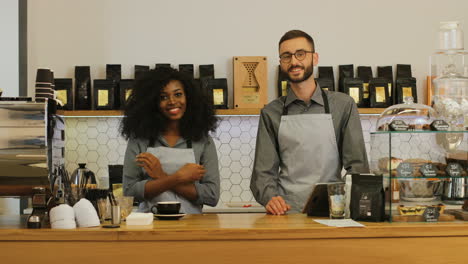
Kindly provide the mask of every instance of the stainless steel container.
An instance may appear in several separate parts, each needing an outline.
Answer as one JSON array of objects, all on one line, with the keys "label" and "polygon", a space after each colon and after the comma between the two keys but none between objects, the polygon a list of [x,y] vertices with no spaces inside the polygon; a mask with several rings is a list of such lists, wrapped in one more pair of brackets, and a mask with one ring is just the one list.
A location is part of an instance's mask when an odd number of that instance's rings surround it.
[{"label": "stainless steel container", "polygon": [[0,196],[20,196],[32,194],[32,187],[37,186],[48,186],[48,163],[47,134],[47,108],[45,103],[38,103],[11,101],[0,101]]}]

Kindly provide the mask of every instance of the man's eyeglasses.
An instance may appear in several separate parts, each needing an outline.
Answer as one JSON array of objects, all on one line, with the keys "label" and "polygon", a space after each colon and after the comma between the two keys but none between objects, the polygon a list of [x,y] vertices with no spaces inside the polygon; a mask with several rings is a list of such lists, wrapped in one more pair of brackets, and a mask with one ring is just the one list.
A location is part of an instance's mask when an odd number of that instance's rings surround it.
[{"label": "man's eyeglasses", "polygon": [[296,51],[296,52],[292,54],[290,53],[285,53],[279,56],[280,60],[280,61],[284,63],[288,63],[291,62],[292,56],[294,55],[296,59],[300,61],[304,60],[308,52],[309,53],[314,53],[313,51],[299,50]]}]

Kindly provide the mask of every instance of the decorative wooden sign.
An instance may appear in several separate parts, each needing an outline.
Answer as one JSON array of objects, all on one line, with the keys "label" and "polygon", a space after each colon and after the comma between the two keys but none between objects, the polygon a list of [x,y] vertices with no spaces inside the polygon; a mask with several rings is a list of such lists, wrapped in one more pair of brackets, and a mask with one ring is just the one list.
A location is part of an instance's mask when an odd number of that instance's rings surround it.
[{"label": "decorative wooden sign", "polygon": [[267,75],[267,58],[263,56],[244,56],[240,57],[234,57],[233,61],[234,75],[234,86],[233,90],[234,98],[234,108],[263,108],[267,103],[268,88]]}]

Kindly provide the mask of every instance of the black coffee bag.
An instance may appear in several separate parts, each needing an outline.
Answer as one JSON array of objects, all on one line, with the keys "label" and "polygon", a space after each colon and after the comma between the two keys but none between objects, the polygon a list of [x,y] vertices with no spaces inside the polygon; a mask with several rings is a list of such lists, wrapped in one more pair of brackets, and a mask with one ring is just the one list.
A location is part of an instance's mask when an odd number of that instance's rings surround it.
[{"label": "black coffee bag", "polygon": [[370,107],[373,108],[385,108],[389,106],[390,104],[389,93],[388,95],[389,80],[386,78],[372,78],[369,83],[370,103]]},{"label": "black coffee bag", "polygon": [[189,76],[191,77],[189,78],[194,78],[194,65],[192,64],[179,64],[179,72],[183,73]]},{"label": "black coffee bag", "polygon": [[94,82],[94,109],[99,110],[109,110],[113,109],[114,103],[114,90],[115,84],[113,80],[101,80],[95,79]]},{"label": "black coffee bag", "polygon": [[278,97],[285,96],[287,95],[289,87],[289,82],[287,74],[286,74],[281,70],[281,66],[278,66],[277,88],[278,93]]},{"label": "black coffee bag", "polygon": [[61,101],[64,105],[63,106],[59,105],[58,104],[58,109],[69,110],[74,110],[73,106],[72,95],[73,91],[72,80],[71,78],[59,78],[55,79],[55,88],[57,95],[57,99]]},{"label": "black coffee bag", "polygon": [[340,92],[344,92],[344,78],[354,78],[354,68],[353,64],[349,64],[351,65],[339,65],[339,84],[338,91]]},{"label": "black coffee bag", "polygon": [[395,98],[396,93],[394,88],[393,79],[393,73],[392,66],[378,66],[377,69],[377,77],[382,78],[386,78],[388,81],[388,91],[389,105],[391,105],[395,104]]},{"label": "black coffee bag", "polygon": [[396,103],[403,103],[406,96],[407,97],[413,97],[413,102],[416,103],[417,101],[417,95],[416,78],[412,77],[408,78],[398,78],[396,81],[396,95],[397,93]]},{"label": "black coffee bag", "polygon": [[334,91],[334,84],[332,80],[328,78],[317,78],[315,79],[317,83],[320,87],[321,89],[330,91]]},{"label": "black coffee bag", "polygon": [[370,66],[358,66],[357,69],[357,77],[363,81],[363,102],[361,107],[368,107],[370,106],[370,102],[369,83],[370,79],[373,78],[372,69]]},{"label": "black coffee bag", "polygon": [[91,110],[92,106],[92,99],[91,101],[92,96],[91,81],[90,70],[90,66],[75,66],[75,96],[74,94],[75,101],[75,110]]},{"label": "black coffee bag", "polygon": [[319,79],[324,80],[326,79],[330,80],[325,82],[330,83],[331,81],[331,85],[327,85],[328,90],[331,91],[335,91],[334,75],[333,71],[333,67],[329,66],[319,66],[318,69],[318,78],[321,78]]},{"label": "black coffee bag", "polygon": [[150,69],[150,67],[146,65],[135,65],[134,68],[134,76],[135,80],[137,80],[141,78],[144,73],[149,71]]},{"label": "black coffee bag", "polygon": [[352,179],[351,194],[350,209],[351,219],[358,221],[363,221],[380,222],[385,220],[385,195],[383,187],[383,177],[381,176],[357,174],[353,174]]},{"label": "black coffee bag", "polygon": [[363,82],[361,79],[355,78],[345,78],[344,81],[344,92],[353,98],[358,107],[360,107],[364,106],[363,99]]}]

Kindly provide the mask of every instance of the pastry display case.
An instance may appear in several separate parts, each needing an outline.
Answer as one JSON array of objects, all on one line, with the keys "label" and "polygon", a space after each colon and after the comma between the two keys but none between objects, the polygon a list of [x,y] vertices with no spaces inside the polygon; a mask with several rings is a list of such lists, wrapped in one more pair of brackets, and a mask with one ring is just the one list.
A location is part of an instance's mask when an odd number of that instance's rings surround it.
[{"label": "pastry display case", "polygon": [[389,220],[397,222],[455,221],[455,213],[468,214],[462,208],[463,203],[468,199],[468,131],[443,131],[409,130],[407,131],[381,131],[371,132],[371,143],[370,164],[372,173],[383,176],[386,195],[386,214]]}]

